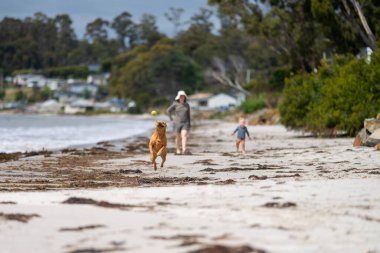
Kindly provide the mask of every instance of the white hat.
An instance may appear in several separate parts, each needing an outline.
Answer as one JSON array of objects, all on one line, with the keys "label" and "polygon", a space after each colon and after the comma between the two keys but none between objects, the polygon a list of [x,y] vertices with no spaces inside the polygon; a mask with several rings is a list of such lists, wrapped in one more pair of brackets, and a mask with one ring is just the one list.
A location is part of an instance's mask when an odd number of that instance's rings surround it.
[{"label": "white hat", "polygon": [[185,92],[186,91],[180,90],[180,92],[179,90],[175,99],[176,100],[178,100],[182,94],[184,96],[187,98],[187,96]]}]

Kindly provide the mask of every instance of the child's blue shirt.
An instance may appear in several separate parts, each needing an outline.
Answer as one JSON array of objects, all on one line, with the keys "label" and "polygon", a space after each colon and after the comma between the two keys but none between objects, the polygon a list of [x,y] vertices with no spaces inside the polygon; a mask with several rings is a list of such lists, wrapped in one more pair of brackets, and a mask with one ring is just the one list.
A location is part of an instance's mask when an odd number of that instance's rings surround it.
[{"label": "child's blue shirt", "polygon": [[249,138],[250,136],[248,130],[246,126],[243,126],[243,127],[239,125],[235,130],[233,133],[235,134],[237,131],[237,137],[242,140],[245,140],[245,135],[247,134]]}]

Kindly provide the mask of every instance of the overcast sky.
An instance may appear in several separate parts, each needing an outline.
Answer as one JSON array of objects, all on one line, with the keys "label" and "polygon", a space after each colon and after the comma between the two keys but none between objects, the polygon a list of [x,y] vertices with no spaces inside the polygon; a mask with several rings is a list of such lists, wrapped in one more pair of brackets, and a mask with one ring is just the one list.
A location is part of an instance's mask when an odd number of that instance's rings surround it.
[{"label": "overcast sky", "polygon": [[[98,17],[111,21],[116,16],[125,11],[127,11],[132,14],[134,20],[137,22],[143,13],[154,14],[157,18],[157,23],[161,32],[172,35],[174,26],[165,19],[164,13],[168,11],[170,7],[182,8],[186,11],[183,15],[183,20],[187,20],[202,7],[207,7],[207,0],[0,0],[0,20],[7,16],[10,17],[23,18],[30,16],[39,11],[44,13],[50,17],[54,17],[55,15],[64,13],[69,14],[73,21],[73,26],[78,37],[82,38],[85,32],[86,25]],[[215,16],[213,21],[217,24]]]}]

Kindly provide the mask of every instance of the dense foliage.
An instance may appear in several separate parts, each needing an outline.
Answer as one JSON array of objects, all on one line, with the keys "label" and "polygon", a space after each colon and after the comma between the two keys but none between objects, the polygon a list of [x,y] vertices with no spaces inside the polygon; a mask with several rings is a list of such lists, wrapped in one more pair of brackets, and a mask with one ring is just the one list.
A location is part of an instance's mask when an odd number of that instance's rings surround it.
[{"label": "dense foliage", "polygon": [[323,135],[336,133],[337,130],[342,130],[346,132],[350,135],[353,135],[363,127],[363,122],[365,118],[375,117],[380,111],[380,54],[377,52],[372,58],[369,64],[363,59],[358,59],[351,57],[336,57],[332,63],[323,63],[316,73],[301,73],[293,76],[287,79],[280,111],[282,116],[282,123],[289,127],[296,128],[304,127],[312,132]]},{"label": "dense foliage", "polygon": [[[165,16],[173,25],[174,35],[170,38],[158,30],[155,16],[145,14],[136,22],[130,13],[124,11],[112,20],[98,18],[87,24],[85,36],[80,38],[74,33],[70,16],[66,14],[49,17],[41,13],[22,19],[7,17],[0,21],[0,77],[22,72],[38,72],[48,76],[83,77],[89,73],[87,64],[100,64],[102,71],[111,71],[110,95],[135,100],[140,107],[165,105],[170,102],[179,88],[190,92],[207,91],[216,92],[229,87],[243,92],[250,97],[259,97],[246,102],[242,108],[247,112],[263,105],[264,98],[255,95],[265,92],[280,93],[287,82],[282,110],[283,122],[290,127],[306,127],[320,133],[324,128],[335,129],[344,129],[351,133],[358,129],[359,122],[363,115],[370,115],[375,108],[365,106],[366,112],[361,111],[364,105],[358,104],[353,109],[350,95],[339,97],[346,84],[355,82],[354,87],[365,80],[372,80],[367,72],[376,71],[370,68],[376,61],[367,66],[363,62],[345,58],[320,66],[321,58],[330,61],[336,55],[357,55],[363,47],[369,47],[376,51],[376,39],[380,32],[380,2],[376,0],[300,0],[296,1],[280,0],[208,0],[211,9],[201,9],[187,20],[182,19],[183,9],[171,8]],[[371,102],[377,95],[372,95],[374,90],[366,84],[359,95]],[[360,18],[359,12],[354,3],[359,3],[366,23]],[[265,104],[277,104],[267,96]],[[220,21],[220,29],[215,29],[215,19]],[[347,106],[351,106],[349,111],[344,105],[347,98]],[[329,80],[333,80],[334,85],[328,85]],[[292,76],[291,73],[303,73]],[[319,117],[320,121],[312,120]]]},{"label": "dense foliage", "polygon": [[152,47],[142,46],[136,47],[132,50],[120,55],[116,58],[112,73],[113,73],[110,85],[111,91],[121,97],[133,97],[139,106],[161,105],[166,104],[173,99],[173,95],[179,90],[182,89],[190,93],[194,92],[200,85],[202,79],[200,67],[175,47],[170,39],[162,39]]}]

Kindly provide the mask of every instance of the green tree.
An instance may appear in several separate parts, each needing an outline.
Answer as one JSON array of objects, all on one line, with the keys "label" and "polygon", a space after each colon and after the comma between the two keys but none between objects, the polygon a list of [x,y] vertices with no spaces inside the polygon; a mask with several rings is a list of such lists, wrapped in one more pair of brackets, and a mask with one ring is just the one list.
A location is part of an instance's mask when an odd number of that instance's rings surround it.
[{"label": "green tree", "polygon": [[194,62],[175,47],[173,41],[169,39],[162,39],[150,48],[146,46],[138,46],[126,53],[120,55],[116,58],[112,72],[112,78],[110,82],[111,93],[120,97],[127,98],[133,98],[137,103],[140,108],[149,106],[158,101],[164,102],[172,99],[175,94],[179,89],[183,89],[191,93],[198,88],[202,79],[201,70]]},{"label": "green tree", "polygon": [[54,19],[54,21],[57,31],[57,39],[55,45],[56,51],[57,65],[61,66],[70,64],[70,60],[67,56],[73,49],[77,47],[78,43],[76,36],[72,27],[72,21],[69,15],[65,14],[61,15],[57,15]]},{"label": "green tree", "polygon": [[118,37],[118,40],[120,44],[121,48],[122,51],[126,50],[126,46],[125,41],[127,37],[129,39],[128,43],[131,47],[132,46],[136,43],[135,42],[137,35],[136,26],[132,20],[131,18],[132,18],[131,14],[127,12],[124,12],[114,18],[113,22],[112,22],[111,26],[115,31]]},{"label": "green tree", "polygon": [[184,9],[180,8],[178,8],[170,7],[169,12],[165,13],[165,17],[173,24],[174,28],[174,35],[175,37],[178,33],[180,28],[184,23],[181,20],[182,14],[184,13]]},{"label": "green tree", "polygon": [[140,43],[146,44],[150,46],[152,46],[153,45],[163,37],[165,37],[158,30],[158,28],[156,24],[156,17],[152,15],[148,14],[143,14],[137,28],[138,28],[138,36]]},{"label": "green tree", "polygon": [[107,29],[109,25],[109,22],[100,18],[98,18],[93,21],[87,24],[86,28],[86,32],[85,36],[91,41],[96,42],[102,42],[108,39],[108,34]]}]

